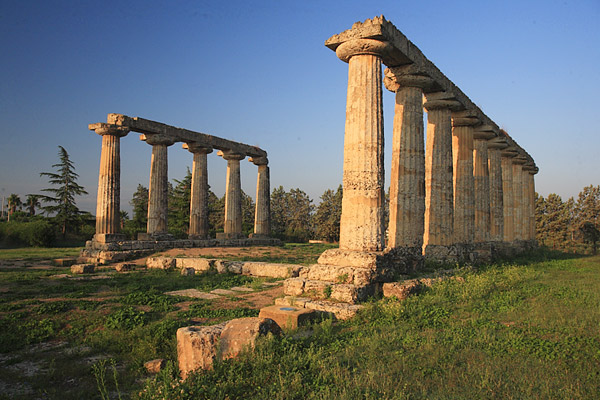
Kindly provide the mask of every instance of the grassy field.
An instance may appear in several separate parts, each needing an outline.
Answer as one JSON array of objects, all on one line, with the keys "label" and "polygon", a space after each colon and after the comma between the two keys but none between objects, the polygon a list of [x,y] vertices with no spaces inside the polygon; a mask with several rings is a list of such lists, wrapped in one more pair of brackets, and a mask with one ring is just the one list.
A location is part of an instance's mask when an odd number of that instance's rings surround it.
[{"label": "grassy field", "polygon": [[[97,398],[188,399],[254,398],[259,399],[382,399],[569,398],[597,399],[600,392],[600,257],[578,258],[540,251],[526,259],[461,272],[465,282],[448,280],[404,301],[374,299],[354,320],[343,322],[325,321],[312,327],[312,335],[288,335],[264,339],[253,354],[246,354],[239,359],[216,363],[214,371],[199,373],[183,383],[178,380],[172,365],[153,379],[144,372],[142,362],[160,357],[175,361],[175,330],[193,321],[208,324],[237,317],[256,315],[257,310],[234,298],[230,307],[203,300],[188,301],[163,295],[163,291],[193,287],[203,289],[241,285],[258,286],[253,278],[229,275],[180,276],[176,272],[146,271],[110,275],[110,279],[54,279],[49,276],[68,272],[65,268],[35,269],[35,262],[4,261],[0,274],[0,398]],[[289,259],[299,259],[312,251],[306,246],[288,247]],[[31,374],[23,374],[23,366],[30,366]]]}]

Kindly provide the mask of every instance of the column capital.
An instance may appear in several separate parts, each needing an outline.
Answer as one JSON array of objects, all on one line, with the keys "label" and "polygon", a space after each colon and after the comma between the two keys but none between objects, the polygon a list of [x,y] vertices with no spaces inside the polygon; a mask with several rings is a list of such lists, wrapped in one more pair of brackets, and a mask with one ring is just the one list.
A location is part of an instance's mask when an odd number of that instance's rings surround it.
[{"label": "column capital", "polygon": [[488,141],[488,148],[491,149],[497,149],[499,150],[507,148],[509,146],[508,144],[505,140],[500,137],[495,137]]},{"label": "column capital", "polygon": [[518,150],[513,146],[509,146],[502,150],[501,155],[504,158],[512,158],[518,156],[519,154]]},{"label": "column capital", "polygon": [[383,58],[393,50],[393,46],[389,42],[372,39],[353,39],[342,43],[336,48],[336,54],[343,62],[349,62],[350,58],[357,55],[375,55]]},{"label": "column capital", "polygon": [[488,140],[498,136],[499,132],[493,126],[484,124],[477,127],[476,128],[474,132],[474,139],[479,139]]},{"label": "column capital", "polygon": [[427,111],[439,109],[448,109],[452,111],[459,111],[464,109],[464,107],[451,93],[443,92],[436,92],[434,93],[425,94],[425,101],[423,106]]},{"label": "column capital", "polygon": [[512,161],[513,164],[522,165],[524,165],[529,160],[523,156],[519,154],[516,154],[518,155],[514,157]]},{"label": "column capital", "polygon": [[462,126],[475,126],[480,124],[481,122],[475,110],[464,110],[460,111],[456,111],[452,113],[452,123],[453,127]]},{"label": "column capital", "polygon": [[261,165],[268,165],[268,160],[266,156],[260,156],[256,157],[250,157],[248,161],[258,166]]},{"label": "column capital", "polygon": [[199,143],[193,142],[189,142],[187,143],[183,143],[182,146],[183,149],[187,149],[190,152],[196,154],[196,153],[203,154],[209,154],[213,152],[213,148],[200,145]]},{"label": "column capital", "polygon": [[111,124],[103,123],[94,123],[88,125],[88,129],[94,131],[98,134],[102,136],[107,135],[122,137],[126,136],[130,131],[128,127],[124,127]]},{"label": "column capital", "polygon": [[149,144],[154,146],[155,145],[163,145],[170,146],[174,144],[175,143],[175,139],[170,136],[161,134],[141,134],[140,136],[140,140],[144,141]]},{"label": "column capital", "polygon": [[217,152],[217,155],[229,161],[230,160],[243,160],[246,156],[245,154],[237,153],[228,150],[224,151],[221,150]]},{"label": "column capital", "polygon": [[414,64],[409,64],[411,65],[387,68],[384,71],[384,84],[387,89],[392,92],[396,92],[401,87],[416,87],[425,90],[430,90],[436,82],[423,71],[414,66]]}]

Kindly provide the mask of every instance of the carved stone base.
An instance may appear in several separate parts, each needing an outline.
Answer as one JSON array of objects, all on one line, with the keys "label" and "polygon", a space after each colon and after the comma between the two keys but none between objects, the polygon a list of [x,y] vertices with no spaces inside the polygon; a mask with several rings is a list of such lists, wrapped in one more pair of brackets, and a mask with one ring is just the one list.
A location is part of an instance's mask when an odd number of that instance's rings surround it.
[{"label": "carved stone base", "polygon": [[245,239],[248,237],[241,233],[231,233],[219,232],[217,233],[216,234],[216,239],[219,240],[239,239]]}]

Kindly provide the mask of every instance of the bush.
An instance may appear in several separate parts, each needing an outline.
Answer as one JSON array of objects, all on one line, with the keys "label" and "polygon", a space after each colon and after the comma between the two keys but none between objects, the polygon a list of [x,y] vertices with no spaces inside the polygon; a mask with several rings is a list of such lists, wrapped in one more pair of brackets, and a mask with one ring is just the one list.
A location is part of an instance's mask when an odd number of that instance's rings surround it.
[{"label": "bush", "polygon": [[51,246],[55,241],[55,228],[51,223],[45,220],[35,220],[30,222],[19,222],[13,221],[4,223],[0,223],[0,241],[5,245],[12,246],[16,245],[35,246]]}]

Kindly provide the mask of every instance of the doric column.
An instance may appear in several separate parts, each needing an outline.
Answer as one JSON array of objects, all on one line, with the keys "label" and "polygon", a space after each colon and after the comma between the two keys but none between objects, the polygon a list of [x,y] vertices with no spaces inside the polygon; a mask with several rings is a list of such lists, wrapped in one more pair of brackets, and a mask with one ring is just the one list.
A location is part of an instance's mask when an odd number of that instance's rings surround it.
[{"label": "doric column", "polygon": [[270,177],[267,157],[253,157],[248,160],[258,166],[255,215],[254,232],[251,236],[254,237],[268,237],[270,234]]},{"label": "doric column", "polygon": [[523,213],[522,232],[523,240],[531,241],[535,239],[535,229],[531,230],[531,217],[535,217],[535,199],[534,188],[532,183],[533,179],[533,174],[535,170],[535,166],[531,163],[528,162],[522,166],[523,203]]},{"label": "doric column", "polygon": [[519,156],[512,159],[513,168],[513,197],[514,207],[513,211],[514,225],[514,240],[524,240],[523,231],[523,221],[525,216],[524,209],[525,201],[523,183],[523,174],[522,167],[526,160],[524,160]]},{"label": "doric column", "polygon": [[147,234],[154,238],[161,238],[156,235],[166,235],[168,231],[167,219],[168,211],[168,153],[167,148],[174,143],[173,138],[162,134],[146,134],[139,137],[152,146],[152,154],[150,175],[149,192]]},{"label": "doric column", "polygon": [[129,131],[128,128],[102,123],[89,124],[89,129],[102,136],[102,145],[99,172],[97,200],[96,223],[96,233],[93,239],[98,242],[106,242],[115,240],[124,239],[123,235],[119,235],[120,227],[120,138],[126,136]]},{"label": "doric column", "polygon": [[504,219],[503,196],[503,174],[501,156],[500,151],[508,146],[506,143],[500,140],[490,140],[488,143],[488,162],[490,190],[490,240],[499,242],[503,240],[504,234]]},{"label": "doric column", "polygon": [[473,243],[474,239],[475,223],[474,175],[473,174],[473,144],[474,126],[480,123],[479,119],[469,110],[452,113],[452,121],[453,125],[452,134],[452,147],[454,178],[454,243]]},{"label": "doric column", "polygon": [[474,150],[473,157],[474,179],[475,222],[475,234],[474,241],[477,243],[490,241],[490,187],[488,157],[488,140],[495,135],[493,131],[484,130],[482,126],[474,132]]},{"label": "doric column", "polygon": [[349,63],[344,149],[342,213],[340,227],[340,250],[379,251],[384,249],[383,215],[384,211],[384,153],[382,98],[382,73],[381,69],[382,55],[391,49],[389,43],[370,39],[355,39],[340,44],[335,51],[341,60]]},{"label": "doric column", "polygon": [[219,151],[217,154],[227,160],[226,190],[225,197],[225,209],[224,234],[218,234],[217,239],[229,239],[242,238],[242,204],[241,189],[240,166],[240,160],[244,159],[246,155],[238,153]]},{"label": "doric column", "polygon": [[515,240],[514,219],[513,182],[513,170],[512,159],[516,154],[516,152],[510,148],[508,148],[501,152],[502,177],[503,189],[504,230],[503,241],[508,242],[512,242]]},{"label": "doric column", "polygon": [[209,235],[208,208],[208,192],[209,188],[208,183],[207,154],[211,153],[213,149],[209,147],[205,147],[193,142],[183,144],[183,148],[193,153],[193,161],[190,204],[190,222],[188,235],[190,239],[207,239]]},{"label": "doric column", "polygon": [[536,210],[535,199],[535,182],[534,175],[538,173],[539,169],[534,165],[529,166],[527,180],[529,188],[529,240],[534,241],[536,240],[536,221],[535,214]]},{"label": "doric column", "polygon": [[450,246],[453,242],[453,172],[452,149],[452,128],[451,111],[460,107],[460,103],[443,93],[426,94],[426,101],[424,106],[428,114],[426,140],[425,167],[425,222],[423,243],[426,256],[428,246]]},{"label": "doric column", "polygon": [[396,94],[392,148],[391,182],[390,191],[388,239],[387,248],[397,247],[415,248],[415,252],[421,253],[423,244],[425,205],[425,159],[423,113],[423,89],[431,87],[433,80],[411,67],[398,67],[386,69],[384,82],[387,89]]}]

